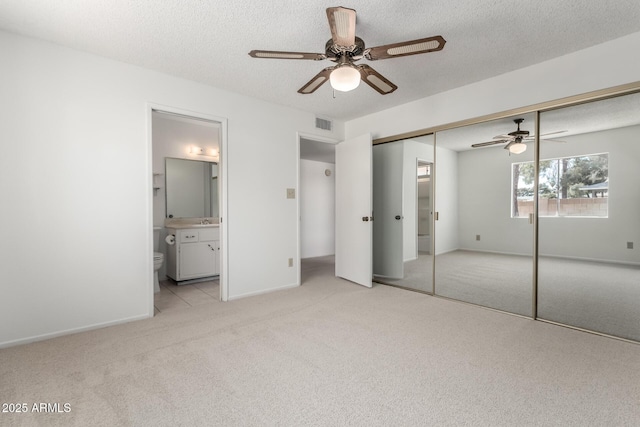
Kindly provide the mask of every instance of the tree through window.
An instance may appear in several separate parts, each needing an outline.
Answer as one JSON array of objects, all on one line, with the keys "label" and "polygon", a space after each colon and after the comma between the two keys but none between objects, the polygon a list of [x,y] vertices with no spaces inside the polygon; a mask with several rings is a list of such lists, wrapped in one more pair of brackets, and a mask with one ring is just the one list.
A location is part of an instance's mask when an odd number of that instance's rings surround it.
[{"label": "tree through window", "polygon": [[[544,160],[540,162],[539,188],[538,192],[539,202],[539,216],[546,216],[608,217],[608,153],[602,153]],[[533,212],[534,182],[535,170],[533,161],[512,164],[512,217],[526,217]]]}]

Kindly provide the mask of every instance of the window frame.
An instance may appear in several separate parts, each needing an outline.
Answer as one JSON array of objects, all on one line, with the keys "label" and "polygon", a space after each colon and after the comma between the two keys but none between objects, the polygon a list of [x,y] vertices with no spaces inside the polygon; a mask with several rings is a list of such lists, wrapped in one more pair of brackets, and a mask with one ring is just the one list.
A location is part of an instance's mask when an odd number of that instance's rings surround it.
[{"label": "window frame", "polygon": [[[601,152],[597,153],[593,153],[556,157],[537,160],[539,163],[546,162],[556,162],[558,174],[555,188],[557,196],[561,192],[560,181],[562,174],[560,171],[560,161],[564,159],[575,159],[598,156],[606,156],[607,176],[605,182],[609,182],[609,152]],[[513,219],[528,218],[528,215],[521,215],[515,216],[516,206],[519,199],[517,193],[519,189],[514,181],[516,165],[523,165],[528,164],[535,165],[535,160],[531,161],[515,162],[510,164],[511,184],[510,195],[510,217]],[[582,199],[584,197],[553,197],[557,200],[556,215],[539,215],[540,218],[596,218],[600,219],[609,217],[609,189],[607,186],[607,196],[601,198],[606,200],[606,215],[577,215],[561,214],[560,200]],[[531,185],[531,193],[532,191],[531,201],[534,202],[534,196],[540,198],[540,176],[538,176],[538,190],[536,195],[535,190],[535,179]],[[519,174],[518,178],[520,181],[521,177]]]}]

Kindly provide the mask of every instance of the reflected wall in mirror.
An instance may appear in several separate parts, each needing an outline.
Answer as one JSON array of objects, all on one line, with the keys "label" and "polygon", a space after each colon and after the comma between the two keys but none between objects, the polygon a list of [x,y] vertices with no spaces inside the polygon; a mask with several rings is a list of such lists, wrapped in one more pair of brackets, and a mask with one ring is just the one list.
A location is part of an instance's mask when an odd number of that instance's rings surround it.
[{"label": "reflected wall in mirror", "polygon": [[165,162],[166,198],[166,212],[167,218],[191,218],[214,217],[219,217],[218,184],[218,163],[174,158],[166,158]]},{"label": "reflected wall in mirror", "polygon": [[640,341],[640,259],[638,253],[640,234],[640,194],[638,187],[640,175],[640,94],[637,93],[541,113],[540,120],[541,133],[562,129],[567,131],[558,137],[565,142],[560,144],[541,141],[540,154],[541,158],[539,200],[538,316],[543,319],[630,339]]},{"label": "reflected wall in mirror", "polygon": [[[528,220],[528,216],[513,217],[511,207],[513,198],[528,197],[530,202],[533,195],[517,194],[518,178],[512,183],[512,171],[518,163],[534,161],[533,133],[535,128],[534,113],[516,116],[443,131],[436,133],[436,174],[435,209],[437,216],[435,223],[435,294],[492,308],[532,317],[533,260],[533,226]],[[511,149],[515,144],[519,149]]]},{"label": "reflected wall in mirror", "polygon": [[373,223],[373,270],[375,279],[380,282],[432,294],[431,222],[432,184],[431,175],[433,160],[433,134],[389,143],[373,145],[373,210],[375,219]]}]

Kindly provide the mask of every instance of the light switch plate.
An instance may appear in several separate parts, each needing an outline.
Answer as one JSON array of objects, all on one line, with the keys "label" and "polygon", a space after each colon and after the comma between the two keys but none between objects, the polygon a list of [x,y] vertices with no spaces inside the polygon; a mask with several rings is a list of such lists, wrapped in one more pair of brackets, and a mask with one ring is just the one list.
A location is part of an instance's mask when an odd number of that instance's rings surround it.
[{"label": "light switch plate", "polygon": [[293,188],[287,188],[287,199],[295,199],[295,189]]}]

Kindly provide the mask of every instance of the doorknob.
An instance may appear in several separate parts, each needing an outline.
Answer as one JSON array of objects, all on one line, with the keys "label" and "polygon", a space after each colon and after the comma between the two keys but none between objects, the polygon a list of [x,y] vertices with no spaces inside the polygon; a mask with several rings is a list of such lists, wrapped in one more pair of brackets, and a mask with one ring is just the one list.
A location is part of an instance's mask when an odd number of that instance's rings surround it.
[{"label": "doorknob", "polygon": [[402,216],[398,215],[396,215],[395,218],[397,220],[401,220],[402,218]]}]

